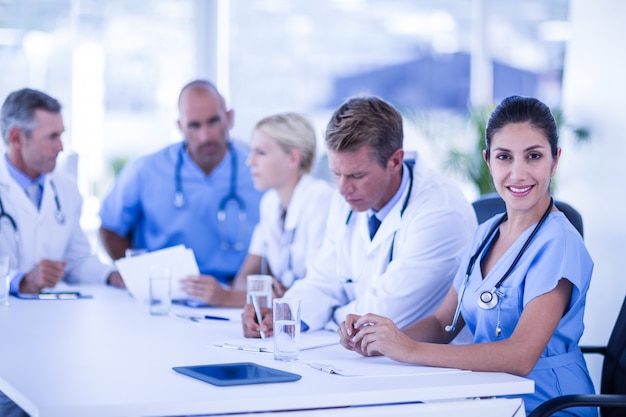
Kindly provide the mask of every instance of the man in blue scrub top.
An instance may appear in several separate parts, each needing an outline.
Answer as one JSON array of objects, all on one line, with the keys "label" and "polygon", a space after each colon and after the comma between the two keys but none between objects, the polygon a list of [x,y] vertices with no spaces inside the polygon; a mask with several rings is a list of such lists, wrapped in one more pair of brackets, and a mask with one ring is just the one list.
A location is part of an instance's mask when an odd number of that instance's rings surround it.
[{"label": "man in blue scrub top", "polygon": [[180,115],[178,125],[185,138],[182,142],[167,147],[155,153],[141,157],[125,166],[110,193],[103,202],[100,212],[102,222],[100,238],[109,255],[114,259],[124,257],[126,248],[143,248],[151,251],[182,244],[193,250],[201,273],[213,276],[221,283],[230,283],[245,258],[253,229],[259,219],[259,205],[261,193],[254,188],[250,171],[245,162],[248,156],[248,147],[230,139],[229,132],[233,125],[234,111],[227,109],[224,99],[210,82],[196,79],[181,89],[178,103]]}]

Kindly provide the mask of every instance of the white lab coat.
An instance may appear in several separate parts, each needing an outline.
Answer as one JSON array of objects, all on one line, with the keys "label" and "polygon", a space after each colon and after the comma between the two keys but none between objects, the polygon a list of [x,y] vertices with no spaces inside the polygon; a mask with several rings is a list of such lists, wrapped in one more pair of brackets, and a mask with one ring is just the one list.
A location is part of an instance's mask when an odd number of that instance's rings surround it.
[{"label": "white lab coat", "polygon": [[[82,198],[74,181],[64,173],[54,172],[46,176],[39,212],[28,198],[24,191],[10,175],[6,165],[5,155],[0,155],[0,196],[6,212],[13,217],[17,225],[18,242],[16,242],[14,229],[5,217],[0,218],[0,253],[9,253],[11,260],[11,276],[15,277],[17,273],[29,273],[41,259],[60,260],[68,260],[63,281],[70,283],[82,282],[105,283],[109,274],[114,270],[113,266],[102,263],[92,251],[90,244],[80,225]],[[65,219],[64,223],[59,223],[55,217],[57,210],[54,191],[50,181],[54,181],[60,206]]]},{"label": "white lab coat", "polygon": [[[351,208],[337,192],[331,204],[323,245],[307,272],[307,277],[297,282],[286,294],[286,298],[298,298],[302,299],[301,318],[313,330],[323,328],[336,329],[349,313],[364,314],[370,312],[390,317],[401,329],[432,313],[441,302],[448,291],[458,267],[458,258],[469,243],[477,224],[473,209],[458,187],[443,176],[427,168],[418,160],[413,171],[412,191],[406,209],[401,217],[400,212],[408,192],[408,186],[399,200],[384,219],[372,241],[368,237],[367,212],[353,212],[346,223]],[[393,240],[393,260],[389,262]]]},{"label": "white lab coat", "polygon": [[325,226],[328,214],[329,202],[333,193],[333,189],[326,181],[315,178],[309,175],[303,175],[295,188],[283,223],[281,212],[280,199],[275,189],[267,191],[262,198],[260,206],[260,222],[256,227],[250,244],[249,253],[265,258],[273,275],[281,281],[286,287],[290,287],[294,281],[304,277],[307,265],[317,253],[323,241]]}]

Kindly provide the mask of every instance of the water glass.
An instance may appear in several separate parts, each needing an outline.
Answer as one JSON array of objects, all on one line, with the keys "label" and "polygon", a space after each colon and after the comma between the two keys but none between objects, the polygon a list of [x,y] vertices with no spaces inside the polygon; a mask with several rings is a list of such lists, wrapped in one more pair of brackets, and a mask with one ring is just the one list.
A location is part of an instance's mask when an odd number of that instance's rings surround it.
[{"label": "water glass", "polygon": [[247,278],[247,304],[254,304],[251,297],[256,297],[259,307],[263,307],[272,308],[272,276],[268,275],[249,275]]},{"label": "water glass", "polygon": [[297,359],[299,355],[299,342],[301,330],[301,321],[300,314],[301,304],[299,299],[280,298],[273,300],[273,321],[274,343],[274,359],[282,361],[293,361]]},{"label": "water glass", "polygon": [[171,270],[169,267],[155,266],[149,266],[149,295],[150,315],[168,315],[171,308]]}]

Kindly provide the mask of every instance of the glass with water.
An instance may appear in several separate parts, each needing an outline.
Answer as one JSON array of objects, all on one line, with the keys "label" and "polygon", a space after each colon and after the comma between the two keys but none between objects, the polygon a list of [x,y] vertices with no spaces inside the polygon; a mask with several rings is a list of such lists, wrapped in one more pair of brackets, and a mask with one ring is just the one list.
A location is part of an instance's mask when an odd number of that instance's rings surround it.
[{"label": "glass with water", "polygon": [[301,304],[299,299],[280,298],[273,300],[273,321],[274,343],[274,359],[284,361],[293,361],[297,359],[299,355],[299,343],[301,330],[300,307]]},{"label": "glass with water", "polygon": [[150,315],[168,315],[171,307],[171,268],[159,266],[149,266],[149,299]]},{"label": "glass with water", "polygon": [[252,297],[256,298],[259,307],[263,307],[272,308],[272,276],[268,275],[262,275],[258,274],[256,275],[249,275],[247,278],[247,304],[254,304]]}]

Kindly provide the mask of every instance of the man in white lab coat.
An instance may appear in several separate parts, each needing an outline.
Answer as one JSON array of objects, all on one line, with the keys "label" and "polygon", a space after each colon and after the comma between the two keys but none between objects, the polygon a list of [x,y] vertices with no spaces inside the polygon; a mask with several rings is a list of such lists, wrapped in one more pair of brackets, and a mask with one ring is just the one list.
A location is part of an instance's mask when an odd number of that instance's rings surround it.
[{"label": "man in white lab coat", "polygon": [[82,204],[82,199],[75,182],[63,173],[54,171],[58,155],[63,149],[61,138],[64,128],[60,105],[57,100],[37,90],[23,89],[9,94],[2,107],[1,119],[2,135],[8,151],[0,158],[0,198],[2,209],[0,213],[0,248],[2,253],[10,255],[12,293],[37,293],[46,288],[52,288],[62,279],[70,283],[83,282],[106,283],[123,286],[121,278],[111,265],[103,264],[95,255],[79,223]]},{"label": "man in white lab coat", "polygon": [[[361,314],[372,312],[390,317],[401,328],[433,312],[443,299],[458,267],[458,257],[465,248],[477,224],[473,209],[458,187],[443,176],[431,170],[417,157],[413,165],[404,162],[402,117],[394,107],[377,97],[350,98],[335,111],[327,127],[325,139],[328,149],[329,166],[336,179],[338,190],[331,203],[324,241],[319,253],[307,269],[307,276],[286,292],[285,298],[298,298],[302,300],[301,316],[304,329],[336,329],[349,313]],[[261,329],[268,335],[272,335],[272,313],[270,308],[262,311],[262,324],[257,323],[252,306],[247,305],[243,314],[243,328],[245,337],[259,337]]]},{"label": "man in white lab coat", "polygon": [[[57,100],[37,90],[23,89],[9,94],[2,107],[0,125],[4,142],[7,148],[6,153],[0,156],[0,253],[10,255],[11,293],[16,294],[33,294],[47,288],[53,288],[61,279],[70,283],[84,282],[107,283],[120,287],[125,286],[120,275],[111,265],[103,264],[92,251],[89,242],[79,224],[82,204],[82,199],[75,182],[60,172],[55,172],[57,157],[63,148],[61,138],[64,128],[60,105]],[[27,415],[0,391],[0,416],[20,416]]]}]

